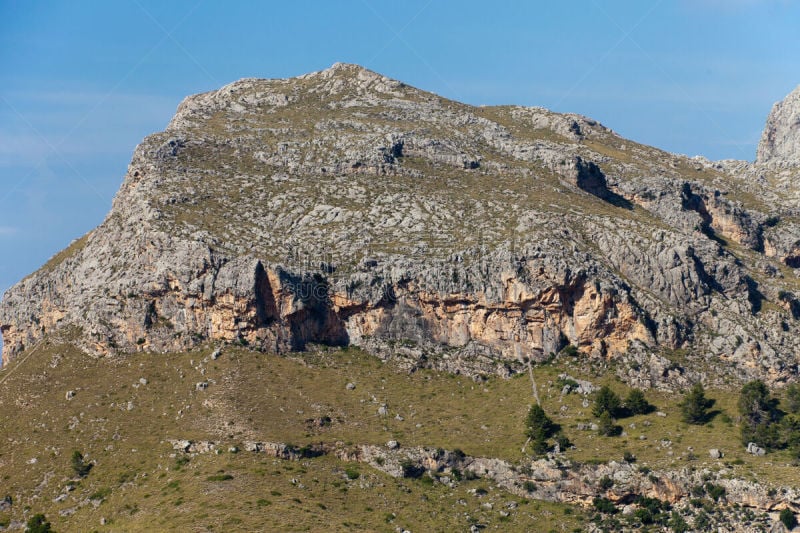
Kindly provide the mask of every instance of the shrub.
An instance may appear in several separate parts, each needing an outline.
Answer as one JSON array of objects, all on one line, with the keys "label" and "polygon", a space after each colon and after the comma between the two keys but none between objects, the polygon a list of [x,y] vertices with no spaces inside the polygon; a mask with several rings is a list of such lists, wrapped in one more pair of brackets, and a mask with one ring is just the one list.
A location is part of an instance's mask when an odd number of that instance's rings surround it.
[{"label": "shrub", "polygon": [[670,519],[667,525],[671,528],[674,533],[686,533],[690,531],[689,525],[686,521],[677,511],[673,511]]},{"label": "shrub", "polygon": [[780,515],[780,519],[784,526],[790,531],[797,527],[797,518],[791,509],[784,509]]},{"label": "shrub", "polygon": [[94,500],[102,502],[102,501],[106,500],[111,493],[111,489],[107,487],[99,489],[89,496],[89,500]]},{"label": "shrub", "polygon": [[609,387],[604,385],[600,388],[595,397],[595,403],[592,411],[595,416],[600,417],[605,412],[613,417],[618,413],[621,403],[620,398]]},{"label": "shrub", "polygon": [[574,357],[578,356],[579,352],[577,347],[571,344],[569,344],[563,348],[560,353],[567,356]]},{"label": "shrub", "polygon": [[606,475],[601,478],[598,483],[599,488],[603,490],[607,490],[613,487],[614,483],[613,479]]},{"label": "shrub", "polygon": [[646,414],[652,412],[654,408],[647,400],[643,392],[639,389],[632,389],[625,400],[625,407],[629,410],[631,414]]},{"label": "shrub", "polygon": [[86,462],[81,452],[77,450],[75,450],[72,455],[71,460],[71,464],[73,471],[77,476],[82,478],[87,476],[94,465]]},{"label": "shrub", "polygon": [[613,502],[606,498],[598,497],[593,498],[593,505],[596,510],[601,513],[608,514],[613,514],[617,512],[617,508]]},{"label": "shrub", "polygon": [[30,518],[27,522],[25,531],[28,533],[46,533],[51,532],[51,525],[43,514],[36,514]]},{"label": "shrub", "polygon": [[794,513],[789,509],[787,508],[782,510],[779,516],[780,520],[786,528],[790,531],[798,525],[798,521]]},{"label": "shrub", "polygon": [[523,486],[526,491],[526,492],[530,493],[535,491],[536,490],[536,486],[534,482],[529,480],[528,480],[524,482]]},{"label": "shrub", "polygon": [[789,412],[795,414],[800,414],[800,384],[792,384],[787,387],[786,392],[786,406]]},{"label": "shrub", "polygon": [[352,480],[356,480],[360,477],[360,473],[356,468],[352,467],[348,467],[347,469],[346,467],[345,473],[348,479]]},{"label": "shrub", "polygon": [[[177,458],[176,459],[174,467],[174,470],[179,470],[184,466],[190,462],[190,458],[189,457],[184,455]],[[124,482],[123,480],[121,483]]]},{"label": "shrub", "polygon": [[599,434],[605,436],[615,436],[620,435],[622,431],[622,427],[615,424],[609,412],[605,411],[599,416],[598,430]]},{"label": "shrub", "polygon": [[635,510],[633,516],[637,519],[644,525],[648,525],[654,523],[654,518],[652,513],[648,509],[644,508],[639,509]]},{"label": "shrub", "polygon": [[555,383],[557,388],[562,389],[562,390],[567,387],[568,392],[575,390],[580,386],[576,381],[572,379],[559,377]]},{"label": "shrub", "polygon": [[718,500],[726,495],[726,489],[722,486],[711,483],[706,483],[705,488],[708,494],[714,501],[718,501]]},{"label": "shrub", "polygon": [[709,421],[709,414],[708,410],[714,405],[715,400],[706,398],[704,389],[701,383],[696,383],[679,404],[684,422],[697,425],[703,425]]},{"label": "shrub", "polygon": [[632,453],[629,451],[625,451],[623,455],[623,458],[624,462],[628,463],[632,463],[636,462],[636,456]]},{"label": "shrub", "polygon": [[672,508],[668,501],[663,501],[657,498],[653,498],[639,495],[635,500],[636,503],[643,508],[647,509],[651,514],[656,515],[664,511],[668,511]]},{"label": "shrub", "polygon": [[697,515],[694,520],[694,526],[695,530],[700,531],[704,531],[708,529],[711,525],[711,521],[709,517],[705,511],[700,511]]},{"label": "shrub", "polygon": [[234,479],[232,475],[228,474],[218,474],[210,476],[209,476],[205,479],[208,481],[216,482],[217,481],[225,481]]}]

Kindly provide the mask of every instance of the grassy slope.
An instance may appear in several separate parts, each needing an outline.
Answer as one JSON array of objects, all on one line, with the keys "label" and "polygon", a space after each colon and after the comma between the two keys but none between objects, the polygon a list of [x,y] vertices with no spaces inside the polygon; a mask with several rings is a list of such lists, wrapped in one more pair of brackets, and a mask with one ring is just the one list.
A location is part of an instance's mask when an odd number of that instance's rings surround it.
[{"label": "grassy slope", "polygon": [[[299,445],[314,442],[382,443],[395,438],[405,446],[420,445],[463,449],[467,454],[521,460],[524,416],[530,404],[530,384],[526,376],[477,384],[466,378],[421,370],[409,376],[355,349],[285,358],[230,348],[216,362],[206,358],[211,350],[182,354],[140,354],[104,360],[90,359],[68,345],[42,345],[30,358],[20,358],[0,374],[0,421],[2,490],[15,498],[10,518],[21,520],[33,513],[44,512],[58,530],[153,531],[177,527],[182,530],[394,530],[398,525],[415,531],[464,530],[473,520],[498,530],[573,530],[584,514],[565,506],[520,500],[482,480],[464,481],[453,489],[411,480],[396,480],[364,465],[350,465],[329,456],[291,463],[248,452],[228,453],[228,448],[249,440],[290,442]],[[746,455],[738,444],[738,429],[717,419],[709,428],[689,427],[679,421],[674,395],[648,395],[667,416],[653,414],[624,420],[628,437],[606,438],[575,429],[575,424],[593,419],[576,394],[561,397],[555,376],[565,369],[575,377],[592,376],[591,367],[572,359],[535,369],[546,410],[561,424],[577,447],[566,455],[575,460],[620,460],[624,451],[630,451],[651,468],[690,466],[720,468],[725,465],[707,458],[707,448],[721,447],[735,475],[785,483],[796,478],[796,468],[788,465],[788,456],[777,454],[757,459]],[[196,455],[182,466],[166,439],[215,440],[224,453]],[[71,481],[70,455],[80,449],[97,465],[61,503],[53,501]],[[712,390],[721,411],[734,414],[735,394]],[[306,421],[330,415],[331,426],[318,429]],[[344,469],[355,466],[362,476],[349,481]],[[105,497],[103,503],[79,505],[92,495]],[[610,384],[624,394],[624,387],[610,378],[592,379]],[[389,417],[379,417],[376,411],[381,403],[389,405]],[[483,487],[489,493],[480,499],[467,491]],[[208,477],[228,473],[233,479],[213,482]],[[661,438],[673,441],[672,454],[660,445]],[[209,380],[208,390],[195,391],[196,382]],[[687,458],[688,446],[693,446],[698,459]],[[66,509],[76,509],[70,517],[58,516]],[[72,400],[65,399],[67,389],[77,392]],[[521,503],[517,509],[506,508],[511,501]],[[348,382],[357,384],[354,390],[345,389]]]}]

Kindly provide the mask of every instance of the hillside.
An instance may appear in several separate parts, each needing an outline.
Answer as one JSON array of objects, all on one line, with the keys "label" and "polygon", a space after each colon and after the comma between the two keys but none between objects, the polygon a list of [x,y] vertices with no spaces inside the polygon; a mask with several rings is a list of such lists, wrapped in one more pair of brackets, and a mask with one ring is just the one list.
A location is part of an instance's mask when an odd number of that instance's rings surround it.
[{"label": "hillside", "polygon": [[[590,118],[516,106],[476,107],[448,100],[354,65],[337,64],[326,70],[283,80],[246,79],[184,100],[164,132],[149,136],[137,147],[111,211],[104,222],[5,293],[0,307],[4,367],[0,376],[1,429],[9,445],[0,457],[14,504],[0,507],[17,527],[34,512],[44,512],[57,529],[145,530],[322,529],[416,530],[581,528],[590,517],[597,528],[621,527],[597,508],[596,497],[629,509],[624,527],[648,526],[634,515],[651,497],[675,506],[657,516],[695,524],[698,504],[710,523],[750,532],[775,523],[779,509],[798,509],[796,457],[788,450],[755,457],[741,446],[736,392],[747,380],[761,379],[776,391],[797,381],[800,323],[799,89],[772,109],[755,163],[687,158],[625,139]],[[601,383],[626,395],[632,387],[644,389],[659,411],[625,418],[622,437],[600,437],[589,403]],[[533,455],[525,438],[525,417],[535,395],[569,438],[570,446]],[[718,410],[702,431],[682,421],[678,401],[698,381],[710,389]],[[87,477],[70,480],[69,455],[78,449],[94,464]],[[724,487],[725,498],[712,497],[709,487]]]}]

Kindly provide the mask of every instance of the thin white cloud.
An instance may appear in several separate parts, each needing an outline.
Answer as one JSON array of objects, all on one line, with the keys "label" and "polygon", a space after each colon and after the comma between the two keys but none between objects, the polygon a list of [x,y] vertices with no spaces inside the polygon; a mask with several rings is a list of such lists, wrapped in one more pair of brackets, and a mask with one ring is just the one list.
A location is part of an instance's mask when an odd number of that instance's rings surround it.
[{"label": "thin white cloud", "polygon": [[18,228],[7,226],[0,226],[0,237],[9,236],[15,235],[19,231]]}]

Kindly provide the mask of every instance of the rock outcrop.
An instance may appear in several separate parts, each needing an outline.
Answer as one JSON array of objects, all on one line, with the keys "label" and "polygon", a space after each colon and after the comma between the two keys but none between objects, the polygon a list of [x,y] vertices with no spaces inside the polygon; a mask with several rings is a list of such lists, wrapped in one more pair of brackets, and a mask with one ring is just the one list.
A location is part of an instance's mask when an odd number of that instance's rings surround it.
[{"label": "rock outcrop", "polygon": [[770,113],[758,147],[757,156],[757,162],[763,164],[773,162],[783,163],[800,164],[800,86],[793,90],[785,99],[775,104]]},{"label": "rock outcrop", "polygon": [[[604,498],[616,504],[637,507],[634,503],[641,496],[687,507],[693,492],[711,484],[720,487],[724,496],[718,502],[722,519],[718,531],[730,531],[724,524],[725,509],[747,508],[763,512],[789,509],[796,513],[800,492],[793,486],[767,487],[751,481],[730,478],[730,469],[688,468],[671,471],[644,471],[635,464],[611,461],[604,464],[574,464],[557,454],[538,459],[527,459],[515,463],[493,458],[471,457],[459,450],[451,451],[440,448],[404,447],[392,440],[386,446],[364,445],[348,446],[341,442],[311,444],[301,448],[283,443],[250,441],[244,443],[244,451],[263,454],[287,461],[298,461],[329,454],[347,462],[359,462],[398,478],[416,478],[428,476],[437,482],[454,486],[464,474],[477,478],[488,479],[512,494],[547,501],[571,504],[589,508],[596,498]],[[212,453],[220,447],[217,443],[207,441],[169,440],[173,450],[188,454]],[[600,481],[604,479],[614,481],[604,486]],[[742,530],[734,525],[733,532]]]},{"label": "rock outcrop", "polygon": [[[757,165],[713,164],[670,154],[626,140],[591,119],[533,108],[468,106],[427,93],[353,65],[338,64],[326,70],[287,80],[242,80],[212,92],[186,98],[164,132],[151,135],[138,146],[110,213],[102,224],[7,292],[0,306],[4,363],[51,334],[64,334],[93,355],[144,350],[179,351],[210,340],[240,343],[265,351],[303,350],[308,344],[359,345],[382,357],[465,373],[514,372],[528,358],[543,360],[571,343],[587,358],[635,357],[656,365],[635,375],[638,385],[668,385],[672,378],[663,365],[674,349],[686,349],[699,370],[712,364],[717,380],[727,374],[781,381],[797,374],[799,323],[794,299],[800,244],[793,239],[800,211],[791,196],[777,194],[767,202],[752,193],[743,176],[759,172]],[[789,154],[791,143],[780,141],[778,154]],[[775,131],[788,129],[780,116]]]}]

